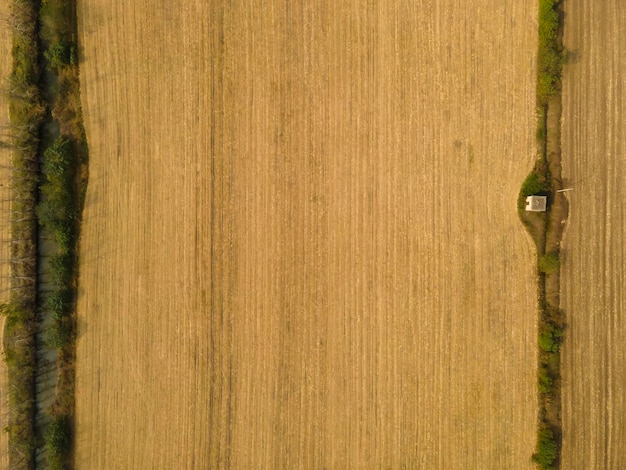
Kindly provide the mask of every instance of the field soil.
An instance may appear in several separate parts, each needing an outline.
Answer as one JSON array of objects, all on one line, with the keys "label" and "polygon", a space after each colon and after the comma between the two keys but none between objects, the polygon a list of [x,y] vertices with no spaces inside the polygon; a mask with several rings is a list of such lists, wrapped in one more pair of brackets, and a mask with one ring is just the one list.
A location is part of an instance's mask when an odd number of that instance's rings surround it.
[{"label": "field soil", "polygon": [[562,136],[564,186],[574,187],[574,191],[566,193],[571,205],[563,247],[562,280],[562,303],[568,325],[562,358],[563,395],[563,468],[622,468],[626,459],[626,402],[623,395],[626,382],[626,258],[625,254],[626,212],[626,85],[626,33],[626,11],[621,1],[566,0],[564,44],[572,56],[564,72]]},{"label": "field soil", "polygon": [[76,467],[80,469],[184,468],[532,468],[537,412],[536,375],[537,311],[534,246],[516,216],[518,188],[535,161],[536,2],[530,0],[466,1],[384,2],[384,7],[361,1],[247,2],[234,6],[215,1],[193,0],[166,2],[78,1],[83,109],[90,152],[90,174],[80,252]]},{"label": "field soil", "polygon": [[[6,260],[10,258],[10,172],[6,167],[11,166],[12,152],[4,146],[0,145],[0,303],[5,303],[9,299],[8,291],[10,284],[9,276],[10,272],[10,263]],[[12,34],[7,22],[0,21],[0,141],[8,144],[9,104],[5,84],[1,82],[10,75],[12,68],[12,57],[11,53],[12,41]],[[8,434],[2,430],[8,425],[8,379],[6,365],[0,356],[0,468],[8,468]],[[3,0],[0,4],[0,20],[8,17],[11,3]],[[3,346],[4,318],[0,316],[0,352]]]}]

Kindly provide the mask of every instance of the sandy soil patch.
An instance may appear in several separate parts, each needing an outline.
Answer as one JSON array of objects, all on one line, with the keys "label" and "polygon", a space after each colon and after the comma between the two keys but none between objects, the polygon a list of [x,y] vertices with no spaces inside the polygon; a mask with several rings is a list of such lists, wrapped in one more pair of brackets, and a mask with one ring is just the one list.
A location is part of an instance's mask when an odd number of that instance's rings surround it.
[{"label": "sandy soil patch", "polygon": [[81,82],[91,163],[81,250],[77,376],[77,467],[86,469],[141,468],[530,468],[536,429],[536,293],[534,249],[516,215],[517,193],[535,158],[534,134],[536,10],[534,1],[473,1],[389,2],[379,9],[366,2],[247,2],[245,7],[227,7],[218,1],[152,2],[79,1],[80,40],[84,49]]},{"label": "sandy soil patch", "polygon": [[570,203],[568,226],[564,241],[564,259],[562,271],[562,303],[569,326],[563,350],[563,468],[621,468],[626,457],[626,404],[623,391],[626,384],[626,263],[624,235],[626,231],[626,144],[624,138],[626,131],[626,57],[623,52],[626,47],[626,11],[621,1],[567,0],[566,5],[565,34],[565,47],[573,53],[573,61],[565,67],[563,99],[562,142],[564,184],[574,187],[575,191],[567,193]]}]

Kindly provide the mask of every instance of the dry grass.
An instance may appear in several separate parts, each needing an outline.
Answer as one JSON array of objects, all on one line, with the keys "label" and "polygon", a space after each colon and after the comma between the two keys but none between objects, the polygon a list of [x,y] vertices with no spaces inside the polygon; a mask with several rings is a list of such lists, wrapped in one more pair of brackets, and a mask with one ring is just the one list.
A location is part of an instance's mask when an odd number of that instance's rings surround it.
[{"label": "dry grass", "polygon": [[85,52],[81,72],[85,122],[90,148],[90,169],[80,259],[76,467],[81,468],[376,468],[531,468],[536,426],[536,294],[534,249],[516,214],[517,191],[535,158],[535,1],[449,2],[389,2],[377,10],[365,2],[248,2],[246,8],[226,8],[219,2],[116,2],[97,0],[79,3],[80,40]]},{"label": "dry grass", "polygon": [[626,378],[626,299],[624,235],[626,228],[626,185],[626,147],[624,139],[626,132],[626,88],[624,80],[626,66],[624,25],[626,21],[626,11],[620,1],[567,0],[566,4],[565,47],[574,53],[564,72],[562,144],[564,185],[574,186],[574,191],[567,193],[570,203],[570,213],[564,240],[564,260],[562,270],[562,303],[569,326],[563,350],[563,468],[621,468],[626,452],[626,404],[623,391]]}]

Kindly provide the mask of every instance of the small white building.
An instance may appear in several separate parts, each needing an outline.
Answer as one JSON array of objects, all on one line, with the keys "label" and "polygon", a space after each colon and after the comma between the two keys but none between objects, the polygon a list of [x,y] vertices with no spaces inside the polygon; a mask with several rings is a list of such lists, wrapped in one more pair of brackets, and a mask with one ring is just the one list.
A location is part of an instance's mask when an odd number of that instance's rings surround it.
[{"label": "small white building", "polygon": [[526,198],[526,205],[525,207],[526,211],[541,212],[546,211],[547,203],[547,197],[545,196],[531,195]]}]

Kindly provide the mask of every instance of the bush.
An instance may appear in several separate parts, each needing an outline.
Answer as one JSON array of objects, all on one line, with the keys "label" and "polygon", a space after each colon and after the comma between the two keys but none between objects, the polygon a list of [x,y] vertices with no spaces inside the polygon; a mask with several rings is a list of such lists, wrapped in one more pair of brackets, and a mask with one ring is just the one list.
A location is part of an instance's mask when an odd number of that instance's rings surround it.
[{"label": "bush", "polygon": [[539,345],[540,349],[546,352],[554,352],[558,351],[558,343],[553,336],[552,332],[548,331],[540,334],[539,337]]},{"label": "bush", "polygon": [[62,250],[67,252],[74,243],[74,229],[73,224],[76,214],[74,191],[74,156],[71,141],[59,136],[54,142],[44,153],[43,166],[44,180],[40,187],[41,200],[37,208],[37,215],[41,224],[53,233]]},{"label": "bush", "polygon": [[540,332],[539,337],[538,343],[541,350],[548,353],[553,352],[553,353],[558,352],[562,340],[563,334],[563,330],[557,326],[549,325],[544,329],[546,330]]},{"label": "bush", "polygon": [[538,29],[538,54],[537,71],[538,75],[537,86],[537,101],[540,107],[548,103],[549,98],[557,93],[559,88],[564,60],[562,51],[558,43],[559,16],[558,7],[558,2],[555,0],[539,0]]},{"label": "bush", "polygon": [[539,269],[542,273],[549,274],[554,274],[559,270],[560,266],[560,261],[559,257],[557,253],[547,253],[540,257],[538,264]]},{"label": "bush", "polygon": [[538,342],[540,349],[546,352],[551,352],[555,350],[555,344],[554,339],[551,332],[544,332],[540,333]]},{"label": "bush", "polygon": [[0,304],[0,315],[6,316],[8,320],[24,320],[28,318],[29,312],[25,311],[15,304],[13,303],[9,303],[7,304]]},{"label": "bush", "polygon": [[61,136],[56,139],[51,146],[46,149],[44,153],[43,171],[48,178],[64,178],[67,172],[71,169],[73,161],[72,146],[71,141]]},{"label": "bush", "polygon": [[546,394],[552,392],[553,380],[547,368],[543,365],[538,368],[538,388],[541,394]]},{"label": "bush", "polygon": [[69,319],[63,319],[61,320],[55,320],[46,332],[45,340],[47,345],[52,348],[61,348],[71,343],[72,337],[72,328]]},{"label": "bush", "polygon": [[64,464],[70,449],[71,443],[71,430],[69,417],[65,416],[55,416],[44,432],[44,438],[49,468],[55,470],[61,470],[66,467]]},{"label": "bush", "polygon": [[67,313],[72,300],[72,293],[70,289],[66,288],[60,288],[48,295],[46,299],[46,307],[51,313],[53,319],[59,320],[65,317]]},{"label": "bush", "polygon": [[54,236],[56,241],[59,246],[59,250],[64,253],[67,253],[74,249],[75,241],[75,232],[73,224],[71,221],[57,221],[57,222],[54,228]]},{"label": "bush", "polygon": [[523,212],[525,205],[525,200],[527,196],[541,194],[546,195],[550,188],[550,183],[544,161],[538,160],[535,164],[535,166],[530,174],[526,178],[522,184],[518,198],[518,211]]},{"label": "bush", "polygon": [[541,470],[550,470],[554,468],[554,463],[558,456],[558,445],[551,430],[546,428],[538,430],[538,435],[536,453],[532,456],[533,461],[538,465]]},{"label": "bush", "polygon": [[71,63],[71,47],[60,41],[55,43],[49,48],[44,52],[44,56],[49,65],[49,68],[54,71],[58,71]]},{"label": "bush", "polygon": [[556,8],[557,4],[557,0],[539,0],[539,7],[538,19],[539,29],[539,41],[548,42],[556,39],[559,25],[559,16]]},{"label": "bush", "polygon": [[69,285],[71,279],[73,266],[73,257],[68,253],[57,253],[50,258],[50,268],[51,280],[54,285],[60,288],[63,288]]},{"label": "bush", "polygon": [[536,172],[530,173],[523,183],[521,191],[523,197],[525,197],[536,194],[542,191],[543,187],[539,179],[539,175]]}]

